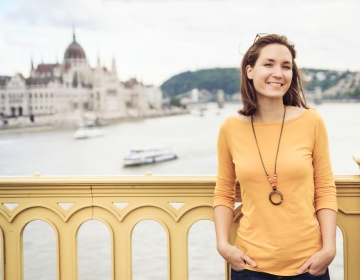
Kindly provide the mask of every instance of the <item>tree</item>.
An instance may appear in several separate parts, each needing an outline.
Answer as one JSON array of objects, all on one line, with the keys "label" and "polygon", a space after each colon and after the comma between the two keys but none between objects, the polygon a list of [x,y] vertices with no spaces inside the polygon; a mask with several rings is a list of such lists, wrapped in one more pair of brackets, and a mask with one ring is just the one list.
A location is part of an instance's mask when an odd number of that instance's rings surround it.
[{"label": "tree", "polygon": [[173,97],[170,97],[170,105],[172,106],[181,107],[181,104],[180,99],[175,96],[171,96]]}]

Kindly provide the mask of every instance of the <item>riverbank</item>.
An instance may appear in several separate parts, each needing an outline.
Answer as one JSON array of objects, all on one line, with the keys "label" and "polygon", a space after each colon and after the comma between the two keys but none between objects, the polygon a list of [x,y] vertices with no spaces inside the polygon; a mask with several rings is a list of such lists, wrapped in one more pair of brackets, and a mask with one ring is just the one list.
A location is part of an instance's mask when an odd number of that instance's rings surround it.
[{"label": "riverbank", "polygon": [[360,103],[360,99],[321,99],[321,103]]},{"label": "riverbank", "polygon": [[[31,132],[44,131],[59,130],[76,129],[79,125],[79,120],[56,120],[54,121],[40,122],[36,123],[24,122],[15,122],[9,125],[0,124],[0,134],[16,133]],[[173,110],[165,111],[160,114],[156,114],[143,116],[133,116],[117,118],[107,119],[103,120],[103,125],[113,125],[125,122],[140,121],[146,119],[159,118],[172,116],[189,114],[191,110],[178,109],[180,110]]]}]

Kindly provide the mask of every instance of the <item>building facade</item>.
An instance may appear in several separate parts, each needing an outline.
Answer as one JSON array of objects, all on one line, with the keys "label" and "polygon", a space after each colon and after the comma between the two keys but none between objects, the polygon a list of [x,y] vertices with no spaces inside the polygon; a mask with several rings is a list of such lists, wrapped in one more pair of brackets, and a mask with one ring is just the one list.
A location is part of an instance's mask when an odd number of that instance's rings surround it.
[{"label": "building facade", "polygon": [[162,102],[162,92],[158,87],[146,86],[134,79],[122,83],[118,77],[114,58],[113,57],[111,70],[101,66],[99,56],[96,67],[92,68],[88,63],[85,52],[76,40],[74,32],[72,43],[66,49],[62,63],[48,64],[41,63],[35,69],[32,61],[28,79],[21,74],[17,74],[11,77],[7,76],[0,76],[0,115],[3,119],[20,118],[27,118],[30,122],[45,118],[55,120],[77,119],[85,117],[107,119],[119,118],[131,116],[143,116],[155,114],[161,110]]}]

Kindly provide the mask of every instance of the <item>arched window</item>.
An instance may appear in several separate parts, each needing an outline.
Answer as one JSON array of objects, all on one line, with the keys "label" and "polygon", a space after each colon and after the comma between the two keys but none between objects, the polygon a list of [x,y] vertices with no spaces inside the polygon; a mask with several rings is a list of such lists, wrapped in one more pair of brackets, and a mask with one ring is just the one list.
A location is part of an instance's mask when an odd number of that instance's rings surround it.
[{"label": "arched window", "polygon": [[336,237],[336,255],[333,261],[329,266],[330,276],[331,279],[344,279],[345,275],[344,274],[344,255],[343,240],[344,242],[343,234],[340,228],[338,227],[337,226]]},{"label": "arched window", "polygon": [[88,279],[111,279],[111,237],[108,228],[101,222],[97,220],[91,220],[82,224],[78,231],[78,249],[77,247],[78,255],[78,270],[79,280]]},{"label": "arched window", "polygon": [[216,249],[216,241],[215,230],[213,222],[209,220],[201,220],[192,225],[188,233],[188,261],[189,279],[224,279],[224,262],[222,258],[219,254]]},{"label": "arched window", "polygon": [[[54,230],[50,225],[43,221],[39,220],[35,220],[27,224],[23,232],[23,236],[22,240],[24,267],[23,266],[24,275],[24,279],[57,279],[56,256],[56,247]],[[45,264],[47,265],[40,265]]]},{"label": "arched window", "polygon": [[[143,220],[136,225],[132,233],[132,273],[133,271],[132,280],[144,279],[144,275],[146,275],[148,279],[167,279],[167,238],[166,233],[161,224],[153,220]],[[160,267],[163,269],[158,269]]]}]

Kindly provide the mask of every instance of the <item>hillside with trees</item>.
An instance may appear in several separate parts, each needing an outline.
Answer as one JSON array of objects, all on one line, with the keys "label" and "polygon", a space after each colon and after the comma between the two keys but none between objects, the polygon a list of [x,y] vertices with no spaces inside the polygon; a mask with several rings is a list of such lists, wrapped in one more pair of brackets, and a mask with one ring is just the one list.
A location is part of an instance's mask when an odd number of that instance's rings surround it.
[{"label": "hillside with trees", "polygon": [[161,85],[161,88],[165,95],[165,96],[172,97],[189,91],[195,88],[200,89],[204,89],[214,94],[217,90],[221,89],[227,94],[231,95],[239,91],[239,70],[235,68],[215,68],[213,69],[205,69],[192,72],[188,71],[188,72],[181,73],[172,77]]},{"label": "hillside with trees", "polygon": [[[189,71],[181,73],[172,77],[161,85],[161,88],[165,97],[174,97],[178,95],[189,91],[195,88],[202,90],[202,89],[214,94],[219,90],[223,90],[226,96],[230,98],[234,94],[239,92],[240,81],[238,68],[216,68],[212,69],[204,69],[193,72]],[[306,91],[313,91],[316,87],[320,87],[324,94],[324,98],[360,98],[360,72],[341,71],[320,69],[301,69],[304,79],[308,81],[305,85]]]}]

